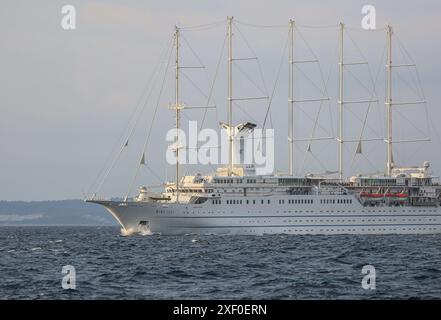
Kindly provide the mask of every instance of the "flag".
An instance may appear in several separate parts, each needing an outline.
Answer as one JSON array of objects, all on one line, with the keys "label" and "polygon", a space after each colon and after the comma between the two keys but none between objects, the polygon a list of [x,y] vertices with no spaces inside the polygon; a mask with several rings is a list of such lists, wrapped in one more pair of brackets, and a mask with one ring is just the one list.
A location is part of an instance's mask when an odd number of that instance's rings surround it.
[{"label": "flag", "polygon": [[362,154],[362,146],[361,141],[359,141],[357,146],[356,153],[358,154]]}]

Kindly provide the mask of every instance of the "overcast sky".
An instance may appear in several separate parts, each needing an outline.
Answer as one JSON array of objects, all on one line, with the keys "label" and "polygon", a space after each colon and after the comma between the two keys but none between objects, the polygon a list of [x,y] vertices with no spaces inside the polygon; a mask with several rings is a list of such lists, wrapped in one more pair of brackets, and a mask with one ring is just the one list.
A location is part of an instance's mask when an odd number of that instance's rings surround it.
[{"label": "overcast sky", "polygon": [[[242,70],[249,73],[259,87],[271,93],[282,56],[287,33],[287,28],[258,28],[243,24],[270,25],[287,25],[289,19],[293,17],[321,64],[304,70],[316,83],[320,83],[320,69],[327,83],[330,110],[322,111],[320,135],[335,134],[336,121],[338,28],[309,28],[305,26],[335,26],[342,20],[349,27],[348,34],[358,46],[358,50],[348,39],[348,59],[354,61],[366,58],[369,62],[380,102],[370,115],[373,124],[366,129],[365,136],[383,135],[384,72],[383,52],[386,36],[383,29],[389,22],[416,65],[427,102],[428,118],[423,106],[414,113],[396,115],[397,135],[401,138],[422,138],[427,132],[433,142],[412,146],[398,147],[394,157],[399,165],[419,164],[424,160],[430,160],[435,174],[441,174],[441,145],[439,140],[441,117],[439,105],[441,98],[441,3],[437,1],[346,1],[305,0],[173,1],[168,0],[154,1],[42,0],[36,1],[2,0],[0,7],[0,200],[37,200],[83,198],[115,148],[119,148],[131,116],[141,102],[147,101],[145,111],[137,116],[140,120],[132,141],[101,190],[102,195],[124,195],[133,178],[156,103],[160,77],[155,77],[152,98],[145,100],[146,86],[159,58],[160,68],[165,68],[167,57],[160,57],[170,42],[174,25],[189,26],[208,24],[224,20],[231,14],[238,21],[235,41],[238,57],[257,53],[264,78],[263,83],[256,65],[242,65]],[[208,93],[227,27],[223,24],[206,30],[182,32],[192,49],[183,47],[183,62],[199,63],[190,50],[195,51],[206,67],[206,75],[187,73],[187,77],[194,76],[197,86]],[[166,85],[152,133],[155,137],[148,146],[146,156],[149,167],[160,177],[171,179],[169,166],[165,166],[165,132],[173,123],[172,112],[166,108],[173,99],[171,77],[166,77]],[[271,109],[271,121],[280,142],[276,147],[276,170],[286,170],[287,61],[285,62]],[[304,145],[297,146],[296,171],[301,174],[310,171],[335,170],[337,162],[336,142],[327,142],[312,148],[315,157],[304,158]],[[370,172],[384,169],[385,143],[367,144],[360,159],[352,157],[355,146],[348,146],[345,163],[349,175],[361,171]],[[217,121],[225,120],[225,65],[221,63],[214,98],[219,113],[208,114],[207,121],[215,129]],[[361,9],[364,4],[375,5],[378,31],[360,31]],[[62,5],[71,4],[76,8],[76,30],[61,29]],[[261,125],[266,108],[265,102],[253,105],[257,110],[236,111],[237,121],[247,120],[247,113],[255,114],[256,122]],[[354,120],[348,117],[348,135],[357,136],[365,109],[353,111]],[[183,98],[186,102],[201,104],[204,100],[193,86],[183,84]],[[157,184],[159,179],[143,168],[133,186]],[[296,93],[303,98],[319,95],[307,86],[298,72]],[[352,99],[370,96],[348,76],[348,94]],[[417,82],[403,80],[403,87],[396,87],[396,95],[415,101],[407,86]],[[368,70],[351,70],[368,88],[372,87]],[[246,86],[237,73],[238,93],[262,95]],[[298,120],[296,135],[307,137],[309,121]],[[299,41],[296,53],[303,58],[312,57],[304,43]],[[394,50],[403,62],[410,62],[401,49]],[[184,120],[202,118],[192,112],[186,114]],[[239,32],[246,38],[253,52],[239,38]],[[310,111],[314,115],[314,106],[299,113],[305,115]],[[406,123],[415,118],[415,126]],[[417,79],[416,74],[410,74],[411,79]]]}]

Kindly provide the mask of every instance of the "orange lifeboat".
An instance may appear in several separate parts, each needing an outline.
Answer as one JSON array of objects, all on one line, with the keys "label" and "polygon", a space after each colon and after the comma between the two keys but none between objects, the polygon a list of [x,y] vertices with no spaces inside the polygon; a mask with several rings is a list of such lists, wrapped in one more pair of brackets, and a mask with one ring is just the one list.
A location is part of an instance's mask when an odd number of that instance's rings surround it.
[{"label": "orange lifeboat", "polygon": [[402,199],[406,199],[408,196],[408,194],[403,192],[399,193],[386,193],[385,196],[388,197],[398,198]]},{"label": "orange lifeboat", "polygon": [[361,192],[360,195],[360,197],[373,198],[382,198],[383,196],[383,194],[379,193],[373,193],[365,192]]}]

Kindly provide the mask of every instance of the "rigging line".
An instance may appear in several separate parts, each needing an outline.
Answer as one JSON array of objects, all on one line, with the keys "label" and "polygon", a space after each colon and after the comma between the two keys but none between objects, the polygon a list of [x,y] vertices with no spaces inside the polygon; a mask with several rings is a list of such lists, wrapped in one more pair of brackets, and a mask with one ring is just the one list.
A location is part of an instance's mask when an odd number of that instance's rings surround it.
[{"label": "rigging line", "polygon": [[246,111],[244,110],[247,109],[242,106],[236,101],[234,101],[233,104],[237,106],[241,112],[242,112],[251,120],[256,124],[260,124],[259,121],[258,121]]},{"label": "rigging line", "polygon": [[[209,81],[209,79],[208,74],[204,68],[207,78],[207,82],[211,82],[209,94],[210,95],[206,96],[207,100],[207,104],[208,106],[210,102],[214,92],[214,86],[217,79],[217,77],[222,59],[224,54],[224,51],[228,34],[226,32],[224,38],[220,55],[217,64],[215,72],[213,79],[213,81]],[[199,129],[200,131],[203,128],[208,110],[209,109],[205,109],[203,113],[203,115],[201,123]],[[216,106],[215,110],[217,122],[219,122],[218,108]],[[195,51],[193,49],[193,54],[195,54],[202,65],[203,65],[202,61],[197,55]],[[184,166],[184,176],[187,174],[188,168]],[[186,41],[190,48],[192,48],[191,47],[188,42],[189,41]],[[212,169],[213,169],[213,165],[209,164]],[[197,145],[198,146],[199,145],[199,141],[198,140]],[[189,78],[190,82],[194,82],[190,79]],[[188,80],[188,77],[184,74],[187,78]],[[205,95],[204,92],[203,95]]]},{"label": "rigging line", "polygon": [[270,109],[269,114],[269,119],[271,128],[274,128],[273,121],[272,113],[272,109]]},{"label": "rigging line", "polygon": [[[333,70],[337,68],[337,64],[335,63],[331,63],[329,70],[328,76],[325,82],[325,79],[322,68],[320,67],[321,76],[324,82],[323,85],[325,92],[327,97],[331,97],[329,95],[328,88],[327,90],[331,77],[332,72],[333,74]],[[334,124],[333,117],[333,112],[331,105],[331,100],[327,101],[328,105],[328,108],[331,126],[331,136],[335,136]],[[339,45],[340,44],[336,43],[334,48],[334,52],[333,57],[336,57],[339,49]],[[337,59],[335,59],[330,60],[333,61]]]},{"label": "rigging line", "polygon": [[[373,131],[377,136],[379,134],[372,127],[367,125],[367,119],[371,109],[372,105],[374,103],[373,101],[367,103],[367,108],[365,116],[363,121],[359,120],[363,123],[360,134],[360,139],[362,138],[365,131],[366,127]],[[359,78],[349,70],[347,70],[350,74],[361,86],[365,87],[366,91],[368,88],[364,86]],[[373,89],[370,93],[370,100],[374,98],[378,98],[374,87]],[[351,112],[350,108],[346,108],[350,111]]]},{"label": "rigging line", "polygon": [[216,21],[211,23],[199,25],[191,26],[179,26],[179,29],[187,31],[195,31],[206,30],[212,28],[221,24],[225,24],[226,20],[224,19],[225,20]]},{"label": "rigging line", "polygon": [[163,78],[161,83],[161,87],[159,93],[156,103],[152,119],[151,118],[150,126],[148,132],[146,141],[144,145],[143,152],[145,152],[148,143],[150,138],[153,125],[154,122],[156,117],[157,112],[165,85],[166,77],[170,65],[172,54],[172,49],[169,54],[168,62],[167,63]]},{"label": "rigging line", "polygon": [[441,144],[441,137],[437,130],[437,128],[434,124],[433,119],[429,117],[431,127],[432,126],[433,126],[433,130],[435,133],[435,135],[437,139],[439,144]]},{"label": "rigging line", "polygon": [[[111,171],[120,157],[122,153],[126,146],[127,142],[131,137],[133,133],[135,127],[136,127],[140,117],[135,118],[135,123],[130,131],[129,136],[123,140],[123,145],[120,151],[113,160],[110,165],[97,189],[95,193],[98,193],[108,176]],[[159,59],[149,80],[146,88],[148,88],[158,72],[159,72],[162,58],[163,55],[161,54]],[[143,93],[140,98],[135,109],[134,110],[130,118],[131,118],[126,128],[121,136],[122,138],[125,132],[128,130],[132,121],[141,105],[140,103],[144,95]],[[153,87],[150,87],[150,90],[146,98],[148,100],[153,90]],[[101,176],[104,171],[104,167],[100,172],[95,180],[96,181],[98,180],[99,176]],[[164,52],[166,53],[171,49],[170,43]],[[141,110],[141,114],[145,111],[146,102]],[[91,186],[89,190],[93,187]]]},{"label": "rigging line", "polygon": [[427,135],[427,133],[426,133],[421,130],[415,125],[412,123],[410,119],[405,116],[401,111],[396,108],[395,107],[395,111],[403,118],[417,131],[421,134],[422,134],[423,137]]},{"label": "rigging line", "polygon": [[326,94],[325,96],[329,98],[329,95],[327,90],[327,86],[325,85],[325,81],[322,70],[320,61],[312,48],[302,33],[301,31],[296,28],[297,34],[300,36],[304,43],[307,47],[310,53],[317,60],[316,62],[319,68],[319,70],[323,86],[323,88],[319,88],[316,85],[316,89],[317,87],[323,96],[323,93],[327,93]]},{"label": "rigging line", "polygon": [[314,153],[310,152],[309,152],[314,159],[315,159],[322,169],[326,171],[326,166],[324,166],[322,162],[318,159],[319,158],[315,156]]},{"label": "rigging line", "polygon": [[[217,79],[217,77],[224,54],[226,42],[228,34],[226,32],[223,42],[220,56],[219,57],[216,68],[212,83],[211,83],[209,95],[207,103],[207,105],[209,105],[210,99],[214,93],[214,86]],[[201,130],[204,124],[206,116],[208,109],[205,109],[204,112],[203,118],[201,123],[200,130]],[[218,111],[217,107],[215,109],[216,115],[217,121],[218,119]]]},{"label": "rigging line", "polygon": [[[394,39],[396,39],[398,44],[398,46],[402,55],[403,58],[406,62],[406,57],[414,65],[416,76],[416,85],[415,87],[419,90],[421,95],[417,94],[420,98],[424,97],[424,93],[423,88],[422,88],[420,79],[418,69],[415,62],[410,54],[398,36],[394,33]],[[412,80],[415,80],[412,73],[411,72],[412,78]]]},{"label": "rigging line", "polygon": [[406,85],[408,89],[414,93],[418,98],[422,100],[422,98],[420,94],[420,92],[418,92],[418,88],[417,88],[404,79],[398,72],[395,72],[394,74],[402,83]]},{"label": "rigging line", "polygon": [[[99,172],[94,181],[92,185],[88,189],[87,193],[90,193],[93,188],[96,184],[110,163],[111,163],[115,160],[112,160],[111,155],[114,154],[120,144],[123,143],[123,148],[126,142],[130,137],[123,140],[125,134],[129,129],[131,127],[131,123],[134,121],[136,113],[141,106],[141,102],[144,98],[144,94],[149,87],[150,87],[150,94],[153,89],[154,88],[150,86],[152,82],[159,70],[159,66],[161,65],[161,60],[163,55],[162,52],[149,79],[144,89],[142,94],[139,99],[129,118],[129,122],[124,130],[121,134],[120,137],[111,152],[107,158],[108,159],[105,164]],[[165,54],[170,49],[167,46],[164,50]],[[119,156],[116,152],[115,157]]]},{"label": "rigging line", "polygon": [[[363,118],[363,121],[356,113],[351,110],[351,108],[346,108],[346,110],[352,114],[360,123],[364,123],[365,122]],[[381,137],[375,129],[368,125],[367,124],[367,120],[366,123],[366,127],[370,129],[374,135],[378,137],[379,136]]]},{"label": "rigging line", "polygon": [[199,56],[195,51],[187,40],[185,36],[182,34],[180,34],[181,37],[184,41],[192,53],[198,61],[200,65],[200,67],[204,67],[204,64]]},{"label": "rigging line", "polygon": [[[346,34],[350,40],[353,45],[356,49],[363,60],[363,62],[366,62],[370,78],[371,81],[373,82],[373,77],[369,62],[368,61],[368,60],[359,46],[353,38],[350,33],[351,32],[346,32]],[[367,89],[365,90],[369,91],[371,90]],[[374,87],[374,83],[371,84],[373,84],[373,88]]]},{"label": "rigging line", "polygon": [[[378,79],[379,70],[377,74],[376,80],[375,81],[369,64],[368,62],[367,67],[368,65],[368,70],[369,78],[371,82],[372,86],[372,90],[363,84],[363,82],[352,72],[348,69],[346,69],[353,78],[369,93],[371,98],[378,98],[376,91],[376,86],[375,84]],[[371,108],[373,102],[369,102],[365,117],[364,121],[363,119],[363,124],[360,138],[363,136],[366,126],[370,128],[372,131],[376,133],[376,131],[372,128],[369,126],[367,126],[367,118]],[[351,33],[346,32],[346,33],[353,45],[359,53],[364,60],[365,61],[367,61],[361,50],[357,44],[353,39],[350,34]],[[383,50],[383,54],[384,56],[384,52]]]},{"label": "rigging line", "polygon": [[306,46],[308,49],[310,53],[315,58],[313,59],[319,60],[315,53],[312,49],[308,42],[307,43],[306,39],[300,30],[299,31],[297,27],[295,27],[295,29],[297,32],[297,33],[303,41],[303,42]]},{"label": "rigging line", "polygon": [[[312,48],[306,40],[301,31],[296,28],[297,33],[300,37],[308,49],[311,55],[317,60],[318,60],[317,63],[319,70],[320,75],[323,88],[319,88],[318,86],[313,83],[320,92],[321,92],[322,96],[327,96],[325,97],[329,98],[329,95],[327,89],[327,83],[326,83],[323,75],[323,71],[321,67],[321,65],[317,56]],[[315,121],[308,144],[311,144],[312,140],[315,134],[317,128],[318,122],[323,106],[323,101],[321,101],[320,104],[319,109],[317,113]],[[329,100],[328,102],[328,106],[330,106]],[[312,78],[311,81],[312,83]],[[306,155],[307,157],[307,152]]]},{"label": "rigging line", "polygon": [[236,63],[234,63],[236,69],[248,79],[255,87],[257,89],[264,95],[267,95],[267,93],[259,87],[255,81]]},{"label": "rigging line", "polygon": [[[312,118],[307,112],[302,109],[304,108],[296,108],[299,110],[313,123],[315,123],[315,119]],[[321,125],[317,125],[327,134],[329,134],[328,130],[324,127]]]},{"label": "rigging line", "polygon": [[268,118],[268,113],[270,113],[270,121],[272,128],[272,119],[270,111],[271,106],[278,82],[280,78],[281,71],[286,55],[287,48],[289,40],[289,31],[288,34],[283,51],[281,57],[280,62],[272,92],[269,100],[268,105],[263,124],[262,129],[264,129],[266,124],[267,116]]},{"label": "rigging line", "polygon": [[157,178],[158,181],[162,184],[163,184],[163,179],[153,170],[147,165],[145,165],[145,167],[153,176]]},{"label": "rigging line", "polygon": [[[256,59],[260,75],[265,92],[265,95],[268,96],[268,89],[266,85],[265,79],[260,61],[257,54],[256,53],[253,49],[248,41],[238,27],[235,25],[235,29],[236,29],[243,40]],[[233,21],[233,26],[235,23]]]},{"label": "rigging line", "polygon": [[[225,33],[225,35],[219,57],[216,67],[213,79],[211,82],[210,89],[207,99],[207,105],[209,105],[214,93],[214,86],[216,82],[219,71],[220,66],[224,55],[225,47],[225,46],[227,42],[228,33]],[[199,131],[201,131],[205,123],[205,120],[207,115],[208,109],[205,109],[202,118],[201,124],[199,127]],[[216,115],[216,121],[219,122],[219,115],[217,107],[217,103],[216,105],[215,111]],[[210,164],[209,165],[212,171],[215,167],[211,164]],[[199,140],[196,145],[199,149]],[[210,82],[208,76],[207,72],[207,81]],[[185,176],[187,173],[187,171],[185,167]]]},{"label": "rigging line", "polygon": [[[157,99],[153,115],[150,124],[148,131],[147,137],[144,144],[143,150],[143,154],[145,154],[148,142],[149,142],[150,137],[153,126],[153,124],[155,120],[162,95],[164,89],[168,71],[170,64],[173,50],[170,50],[168,59],[162,80],[160,90]],[[130,193],[133,185],[138,175],[141,165],[141,163],[139,163],[136,170],[134,177],[130,185],[126,194],[126,198]]]},{"label": "rigging line", "polygon": [[[380,60],[379,59],[378,67],[375,78],[373,78],[373,89],[376,93],[377,88],[377,84],[379,81],[381,70],[383,70],[383,62],[385,57],[386,49],[386,43],[384,43],[382,52]],[[384,117],[382,117],[381,112],[379,107],[379,112],[377,112],[379,118],[377,122],[382,124],[380,128],[381,129],[383,138],[385,136],[385,132],[386,130],[384,120],[383,122]],[[377,98],[379,100],[378,95]],[[364,134],[364,130],[363,128],[363,132]],[[370,73],[370,68],[369,71]]]},{"label": "rigging line", "polygon": [[[188,76],[183,72],[182,73],[189,81],[207,100],[207,106],[208,106],[210,102],[213,95],[214,89],[214,84],[216,80],[217,75],[220,63],[220,60],[219,60],[213,81],[210,81],[210,76],[209,78],[208,73],[204,67],[204,73],[207,79],[207,83],[208,83],[212,82],[210,88],[209,95],[206,95],[200,87]],[[184,41],[198,61],[201,66],[205,66],[202,60],[196,52],[192,47],[187,39],[183,36]],[[204,124],[206,116],[208,109],[205,109],[203,115],[202,122],[201,120],[200,130],[201,130]],[[226,42],[227,34],[226,34],[224,39],[221,54],[221,58],[223,55],[224,48]],[[187,171],[185,168],[184,170],[184,174],[185,176]],[[216,113],[217,116],[217,107],[215,111]]]},{"label": "rigging line", "polygon": [[[412,85],[407,81],[406,81],[400,76],[399,72],[395,72],[395,73],[400,79],[405,84],[406,84],[409,89],[414,92],[416,96],[421,100],[424,95],[422,89],[418,80],[419,79],[415,79],[413,72],[409,72],[412,84]],[[412,64],[416,65],[412,59],[408,56],[404,49],[398,41],[398,47],[400,50],[400,52],[405,63],[409,60],[410,60]],[[417,71],[418,70],[415,66],[415,70]],[[397,36],[395,38],[398,40]]]},{"label": "rigging line", "polygon": [[[378,169],[369,159],[363,152],[359,153],[363,156],[368,163],[374,170],[378,170]],[[350,166],[350,170],[352,170],[354,168],[356,155],[357,155],[357,153],[355,150],[354,155],[352,158],[351,164]],[[359,146],[355,147],[358,148],[358,147]]]},{"label": "rigging line", "polygon": [[415,156],[420,154],[421,149],[423,149],[423,144],[417,144],[417,150],[413,151],[415,152],[410,152],[410,156],[409,154],[407,158],[406,157],[403,163],[410,163],[411,159],[415,158]]},{"label": "rigging line", "polygon": [[[378,96],[376,90],[376,86],[374,80],[373,74],[367,59],[358,45],[354,40],[349,32],[346,32],[346,34],[350,40],[353,45],[356,49],[364,61],[367,65],[369,77],[370,81],[372,85],[372,91],[364,85],[362,81],[351,72],[350,69],[346,68],[347,71],[357,80],[360,85],[368,91],[371,97],[378,99]],[[370,104],[369,102],[369,108],[370,106],[371,102]]]},{"label": "rigging line", "polygon": [[235,23],[240,24],[246,26],[258,28],[287,28],[287,26],[285,25],[261,25],[249,23],[238,20],[235,20]]},{"label": "rigging line", "polygon": [[[205,98],[209,98],[207,94],[189,77],[182,69],[180,72],[180,74],[181,74],[185,77],[196,90]],[[208,104],[207,105],[208,107]],[[185,109],[185,106],[184,107]]]},{"label": "rigging line", "polygon": [[339,26],[339,24],[335,25],[309,25],[297,24],[296,22],[296,27],[298,27],[308,29],[325,29],[338,28]]},{"label": "rigging line", "polygon": [[[416,88],[419,89],[419,94],[417,94],[420,98],[421,99],[425,101],[426,100],[418,68],[416,67],[415,66],[416,81],[417,83]],[[396,39],[402,54],[404,53],[405,54],[412,64],[416,65],[412,57],[400,39],[396,34],[394,34],[394,38]],[[429,136],[432,136],[431,123],[429,115],[429,112],[427,103],[424,103],[425,114],[426,116],[426,120],[428,124]],[[434,126],[435,135],[439,138],[438,132],[436,130],[436,126]]]},{"label": "rigging line", "polygon": [[349,30],[362,33],[362,32],[366,33],[367,32],[383,32],[388,29],[387,28],[387,27],[372,29],[367,30],[359,27],[355,27],[347,26],[345,24],[345,29],[349,29]]},{"label": "rigging line", "polygon": [[[361,154],[363,157],[374,171],[379,171],[378,167],[377,167],[370,161],[368,157],[366,157],[362,152]],[[352,163],[350,169],[352,170],[353,168],[353,164],[355,163]]]},{"label": "rigging line", "polygon": [[308,76],[307,75],[298,65],[295,65],[296,70],[300,72],[306,79],[307,80],[319,91],[322,97],[324,97],[325,96],[323,90],[323,88],[321,88]]},{"label": "rigging line", "polygon": [[[331,64],[326,81],[321,66],[319,62],[319,69],[321,77],[323,83],[323,87],[327,97],[329,97],[329,94],[327,90],[328,85],[331,77],[332,71],[337,65]],[[332,112],[330,100],[327,101],[330,119],[331,127],[331,137],[335,137],[333,122]],[[305,167],[305,164],[308,157],[308,152],[306,152],[303,158],[302,164],[301,164],[300,168],[300,172],[304,171]],[[338,49],[338,45],[336,45],[334,49],[334,56],[336,55],[335,53]],[[312,139],[308,140],[308,144],[312,144]],[[314,129],[314,133],[315,135],[315,131]]]},{"label": "rigging line", "polygon": [[378,97],[376,94],[375,90],[367,87],[360,78],[359,78],[348,68],[344,70],[347,71],[353,78],[353,79],[357,81],[357,83],[367,91],[369,96],[372,98],[374,98],[378,99]]}]

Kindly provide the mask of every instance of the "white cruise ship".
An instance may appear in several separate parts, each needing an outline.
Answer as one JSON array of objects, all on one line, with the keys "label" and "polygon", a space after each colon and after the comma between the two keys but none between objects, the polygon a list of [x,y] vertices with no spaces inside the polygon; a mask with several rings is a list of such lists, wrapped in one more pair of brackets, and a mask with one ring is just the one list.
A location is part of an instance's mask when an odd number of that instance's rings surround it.
[{"label": "white cruise ship", "polygon": [[[164,192],[154,192],[143,186],[136,197],[122,200],[109,200],[92,197],[85,201],[103,205],[119,223],[125,233],[194,234],[238,234],[242,235],[283,234],[426,234],[441,232],[441,186],[436,177],[431,175],[429,161],[420,166],[398,167],[394,165],[392,154],[394,141],[392,137],[392,108],[396,104],[392,99],[392,54],[391,50],[392,29],[387,27],[388,51],[386,66],[387,76],[386,100],[387,136],[384,140],[387,146],[387,159],[385,173],[373,175],[360,174],[347,178],[343,177],[343,121],[339,123],[339,137],[335,138],[339,146],[339,175],[332,177],[314,174],[295,176],[292,172],[293,136],[292,123],[289,124],[288,142],[289,154],[289,172],[285,174],[257,175],[254,164],[238,164],[234,162],[235,155],[233,145],[238,127],[253,131],[256,125],[249,122],[238,126],[233,123],[232,70],[232,28],[233,18],[228,18],[228,100],[228,124],[222,124],[228,135],[229,160],[227,166],[220,166],[213,174],[207,175],[198,174],[181,176],[180,164],[177,160],[175,181],[166,183]],[[179,96],[179,45],[180,29],[176,28],[174,37],[176,70],[176,90],[174,110],[176,114],[176,128],[179,128],[179,118],[182,107]],[[290,72],[290,89],[288,102],[290,113],[294,104],[292,76],[294,60],[292,54],[294,21],[289,22],[291,54],[289,58]],[[341,120],[344,102],[343,91],[343,31],[344,25],[340,23],[341,37],[339,99],[338,103]],[[174,153],[179,154],[179,146]],[[145,162],[143,154],[141,163]],[[292,114],[287,115],[292,120]]]}]

